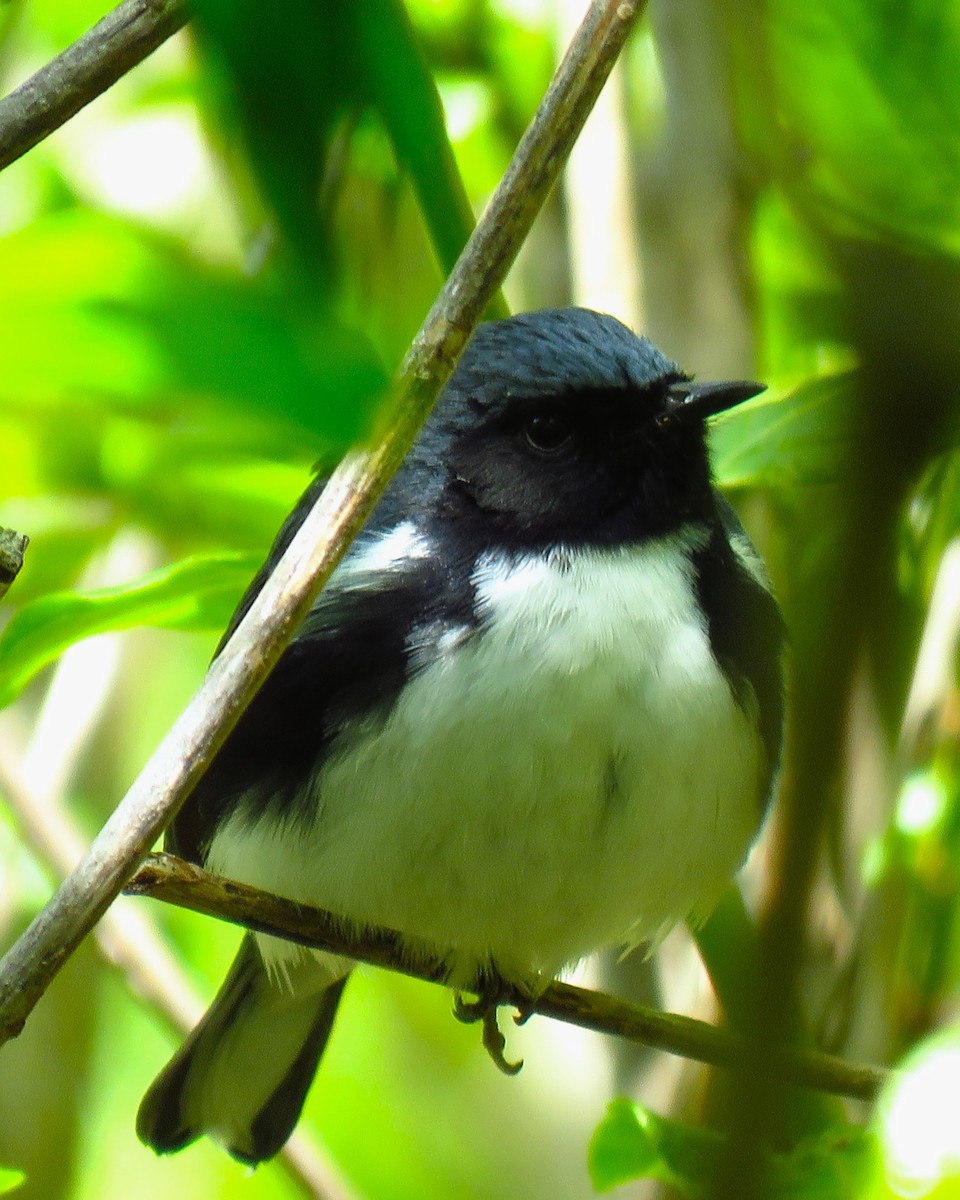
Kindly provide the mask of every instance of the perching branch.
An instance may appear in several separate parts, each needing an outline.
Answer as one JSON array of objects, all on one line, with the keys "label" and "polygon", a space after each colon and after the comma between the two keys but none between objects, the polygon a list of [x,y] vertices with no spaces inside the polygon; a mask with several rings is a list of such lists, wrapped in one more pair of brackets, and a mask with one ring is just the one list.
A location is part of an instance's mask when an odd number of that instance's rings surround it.
[{"label": "perching branch", "polygon": [[0,599],[4,596],[13,582],[23,565],[24,555],[29,542],[28,537],[11,529],[0,527]]},{"label": "perching branch", "polygon": [[155,50],[186,23],[187,15],[185,0],[125,0],[82,37],[0,101],[0,170],[9,165],[57,129]]},{"label": "perching branch", "polygon": [[[287,900],[211,874],[168,854],[151,855],[125,889],[128,894],[147,896],[304,945],[403,973],[428,982],[445,982],[443,950],[418,944],[414,956],[404,950],[402,935],[388,929],[367,926],[359,930],[332,913]],[[746,1040],[692,1018],[661,1012],[568,984],[553,982],[533,1003],[517,988],[504,996],[504,1003],[598,1032],[614,1035],[712,1065],[735,1069],[746,1061]],[[890,1075],[884,1068],[850,1063],[830,1055],[809,1050],[785,1049],[769,1062],[766,1068],[805,1088],[867,1100],[872,1099]]]},{"label": "perching branch", "polygon": [[562,167],[600,89],[641,10],[640,0],[594,0],[495,194],[405,358],[393,387],[393,400],[381,443],[371,450],[353,451],[345,457],[228,643],[211,666],[202,685],[73,872],[0,963],[0,1043],[16,1034],[54,976],[119,892],[189,794],[282,651],[405,456],[472,331],[504,277]]}]

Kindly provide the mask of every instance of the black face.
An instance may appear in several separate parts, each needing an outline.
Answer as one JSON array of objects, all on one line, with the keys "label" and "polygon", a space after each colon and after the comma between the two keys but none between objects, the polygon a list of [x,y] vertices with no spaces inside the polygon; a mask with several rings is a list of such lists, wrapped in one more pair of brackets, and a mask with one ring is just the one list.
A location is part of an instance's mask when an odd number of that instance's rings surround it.
[{"label": "black face", "polygon": [[713,512],[703,419],[760,390],[756,385],[694,385],[659,351],[612,318],[577,308],[532,313],[482,326],[468,346],[413,455],[406,486],[427,487],[418,504],[436,506],[462,524],[479,523],[487,534],[524,547],[558,543],[620,544],[664,532]]},{"label": "black face", "polygon": [[622,541],[660,532],[702,514],[704,502],[709,504],[710,488],[702,421],[661,429],[654,416],[665,408],[665,381],[641,394],[630,392],[583,392],[546,396],[514,397],[491,413],[478,412],[477,427],[460,435],[450,448],[449,460],[460,495],[521,541]]}]

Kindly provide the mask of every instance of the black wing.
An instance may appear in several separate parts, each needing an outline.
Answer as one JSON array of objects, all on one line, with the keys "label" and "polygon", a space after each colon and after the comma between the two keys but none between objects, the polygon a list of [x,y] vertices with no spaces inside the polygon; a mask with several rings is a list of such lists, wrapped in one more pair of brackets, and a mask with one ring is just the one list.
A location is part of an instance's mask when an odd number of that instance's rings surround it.
[{"label": "black wing", "polygon": [[[707,616],[711,648],[737,699],[746,705],[745,684],[756,700],[759,729],[767,757],[767,785],[762,798],[765,803],[781,758],[785,707],[783,667],[786,628],[780,610],[762,573],[764,569],[731,505],[717,493],[719,525],[708,546],[695,556],[699,600]],[[744,563],[747,556],[755,558],[757,568],[753,571]]]},{"label": "black wing", "polygon": [[[334,576],[169,829],[165,843],[170,851],[202,864],[218,825],[240,805],[249,808],[251,818],[269,811],[286,821],[313,815],[312,790],[305,786],[323,761],[344,724],[353,718],[388,711],[412,670],[410,646],[425,627],[439,633],[451,623],[470,623],[472,592],[466,563],[458,574],[441,555],[427,554],[398,561],[377,573],[352,574],[344,570],[395,518],[395,509],[381,509]],[[250,606],[272,568],[291,541],[324,484],[318,479],[310,487],[279,533],[268,558],[240,602],[217,653]]]}]

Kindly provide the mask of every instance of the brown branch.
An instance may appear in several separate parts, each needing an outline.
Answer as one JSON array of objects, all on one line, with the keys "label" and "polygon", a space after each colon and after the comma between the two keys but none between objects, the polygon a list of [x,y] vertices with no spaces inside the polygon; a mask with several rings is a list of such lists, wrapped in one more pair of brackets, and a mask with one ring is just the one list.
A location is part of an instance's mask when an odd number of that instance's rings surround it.
[{"label": "brown branch", "polygon": [[[403,973],[428,982],[444,983],[446,954],[439,948],[419,943],[412,947],[394,930],[365,926],[361,930],[334,914],[282,898],[236,882],[217,877],[171,855],[151,855],[126,888],[127,894],[147,896],[304,945]],[[746,1061],[747,1040],[695,1019],[658,1011],[562,982],[552,982],[533,1003],[517,988],[504,994],[504,1003],[598,1032],[617,1036],[712,1065],[736,1069]],[[794,1084],[815,1090],[870,1100],[890,1076],[885,1068],[853,1064],[827,1054],[801,1049],[786,1049],[766,1066]]]},{"label": "brown branch", "polygon": [[0,599],[4,596],[15,579],[22,567],[26,549],[29,543],[29,538],[25,535],[8,528],[0,527]]},{"label": "brown branch", "polygon": [[82,37],[0,101],[0,170],[11,164],[54,131],[138,64],[185,24],[187,15],[185,0],[125,0]]},{"label": "brown branch", "polygon": [[53,977],[119,892],[189,794],[281,652],[365,520],[412,443],[478,319],[497,290],[564,163],[595,98],[640,11],[640,4],[622,0],[594,0],[493,198],[404,360],[393,389],[393,403],[382,441],[373,450],[352,452],[344,459],[201,686],[78,865],[0,963],[0,1042],[16,1034]]}]

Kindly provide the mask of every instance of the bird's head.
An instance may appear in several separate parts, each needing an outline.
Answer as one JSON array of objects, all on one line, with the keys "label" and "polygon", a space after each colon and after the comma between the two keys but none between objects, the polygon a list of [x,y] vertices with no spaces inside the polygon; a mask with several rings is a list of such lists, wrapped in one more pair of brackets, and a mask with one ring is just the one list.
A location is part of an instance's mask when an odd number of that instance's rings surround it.
[{"label": "bird's head", "polygon": [[690,520],[709,517],[712,507],[710,473],[705,442],[705,420],[763,390],[751,382],[696,384],[658,350],[614,318],[579,308],[536,311],[481,326],[469,343],[426,428],[413,460],[416,473],[442,479],[442,492],[432,498],[501,531],[506,539],[530,546],[561,541],[612,545],[666,532]]}]

